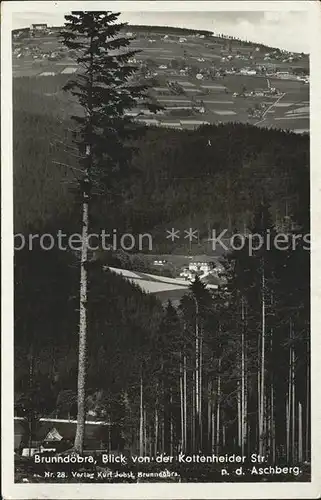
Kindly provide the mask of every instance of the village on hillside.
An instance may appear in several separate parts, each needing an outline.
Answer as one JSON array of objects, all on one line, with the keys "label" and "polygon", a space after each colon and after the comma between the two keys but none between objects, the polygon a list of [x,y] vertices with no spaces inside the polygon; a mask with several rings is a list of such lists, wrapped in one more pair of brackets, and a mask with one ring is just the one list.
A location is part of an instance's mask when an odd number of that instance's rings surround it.
[{"label": "village on hillside", "polygon": [[[148,125],[179,129],[193,129],[203,124],[234,122],[248,122],[255,125],[290,130],[300,133],[309,132],[309,56],[303,53],[298,54],[243,41],[219,34],[174,28],[164,28],[140,26],[127,26],[126,36],[134,39],[130,46],[139,53],[129,61],[140,69],[135,75],[135,81],[142,81],[150,86],[150,96],[163,107],[156,115],[137,104],[137,108],[129,111],[129,115]],[[40,78],[54,78],[60,75],[71,76],[79,70],[74,60],[75,53],[58,44],[58,33],[61,28],[49,27],[45,24],[34,24],[28,28],[13,31],[13,74],[15,78],[26,76]]]}]

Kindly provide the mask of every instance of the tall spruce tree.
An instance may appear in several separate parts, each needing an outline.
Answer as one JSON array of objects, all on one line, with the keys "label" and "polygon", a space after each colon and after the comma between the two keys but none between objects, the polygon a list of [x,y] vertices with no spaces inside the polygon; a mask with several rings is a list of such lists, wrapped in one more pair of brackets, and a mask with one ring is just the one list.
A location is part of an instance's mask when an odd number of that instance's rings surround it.
[{"label": "tall spruce tree", "polygon": [[126,111],[136,106],[140,100],[152,109],[147,100],[146,86],[133,81],[132,77],[138,68],[130,64],[130,60],[137,51],[129,50],[132,39],[122,34],[125,24],[116,22],[120,14],[107,11],[75,11],[65,17],[66,22],[60,37],[63,45],[76,53],[76,60],[79,69],[75,76],[64,86],[64,90],[70,92],[80,107],[80,112],[72,117],[76,125],[74,132],[74,141],[79,150],[80,169],[82,173],[78,188],[81,194],[82,212],[82,239],[80,289],[79,348],[78,387],[78,419],[74,448],[79,453],[83,451],[85,418],[86,344],[87,339],[88,253],[89,220],[95,195],[103,190],[111,201],[113,190],[130,175],[130,166],[133,150],[128,141],[142,129],[126,115]]}]

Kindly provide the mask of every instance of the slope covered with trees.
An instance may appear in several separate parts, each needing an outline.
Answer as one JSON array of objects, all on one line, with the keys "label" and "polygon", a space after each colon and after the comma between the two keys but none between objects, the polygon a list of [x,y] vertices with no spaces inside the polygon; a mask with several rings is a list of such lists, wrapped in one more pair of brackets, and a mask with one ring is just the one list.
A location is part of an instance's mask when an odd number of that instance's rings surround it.
[{"label": "slope covered with trees", "polygon": [[[152,454],[163,451],[176,457],[178,453],[225,453],[238,452],[248,456],[256,451],[269,456],[268,464],[302,464],[310,461],[310,416],[309,355],[310,347],[309,288],[309,253],[298,238],[296,248],[287,251],[271,250],[264,246],[250,257],[247,246],[231,255],[226,265],[229,270],[228,286],[212,295],[201,282],[196,280],[176,311],[169,302],[165,311],[153,296],[148,296],[121,278],[101,269],[99,261],[92,262],[89,267],[88,373],[87,411],[94,410],[97,416],[121,425],[123,446],[135,453]],[[22,251],[16,253],[15,311],[15,384],[17,404],[27,397],[40,414],[66,416],[75,413],[74,407],[77,371],[77,349],[78,267],[74,256],[59,251],[51,252],[36,249],[32,252]],[[186,479],[211,480],[219,478],[219,466],[206,469],[194,465],[187,468],[174,462],[173,466]],[[253,230],[264,236],[274,231],[267,207],[263,206],[257,210]],[[247,470],[251,470],[251,464],[246,463]]]},{"label": "slope covered with trees", "polygon": [[[123,231],[149,231],[154,234],[160,250],[164,250],[164,228],[170,224],[178,229],[193,227],[199,228],[201,237],[207,237],[209,228],[220,230],[227,228],[241,230],[250,225],[255,207],[264,198],[270,201],[273,222],[278,222],[286,215],[294,216],[302,207],[299,188],[309,177],[309,137],[273,130],[260,129],[253,126],[231,123],[224,125],[202,127],[196,131],[182,131],[151,129],[147,131],[144,139],[135,141],[136,153],[133,160],[134,174],[128,178],[129,187],[123,197],[114,189],[114,210],[105,207],[104,195],[99,197],[99,208],[95,217],[95,226],[105,228],[111,227]],[[63,219],[63,228],[76,229],[79,220],[73,215],[74,197],[71,191],[78,176],[77,162],[68,131],[71,127],[70,122],[56,117],[52,113],[44,114],[36,107],[33,112],[21,106],[14,113],[14,154],[15,224],[16,232],[23,231],[32,226],[47,224],[50,219]],[[122,210],[117,209],[121,202]],[[39,96],[39,108],[42,101]]]}]

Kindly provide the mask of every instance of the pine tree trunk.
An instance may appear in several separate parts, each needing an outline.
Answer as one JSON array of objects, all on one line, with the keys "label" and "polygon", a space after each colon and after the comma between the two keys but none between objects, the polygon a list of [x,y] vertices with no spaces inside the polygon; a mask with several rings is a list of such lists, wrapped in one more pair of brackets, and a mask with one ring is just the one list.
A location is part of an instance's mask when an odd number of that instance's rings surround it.
[{"label": "pine tree trunk", "polygon": [[143,405],[143,382],[142,377],[141,375],[140,384],[140,418],[139,443],[140,455],[142,456],[144,453],[144,424]]},{"label": "pine tree trunk", "polygon": [[265,341],[266,331],[265,333],[266,325],[265,296],[265,274],[264,263],[263,261],[262,278],[262,318],[261,343],[260,375],[259,405],[260,410],[259,413],[259,454],[264,456],[264,448],[265,440],[264,433],[265,411]]},{"label": "pine tree trunk", "polygon": [[294,348],[292,348],[292,367],[291,374],[292,380],[291,385],[292,391],[292,395],[291,399],[292,407],[291,414],[292,412],[292,419],[291,423],[292,431],[292,439],[291,443],[292,453],[292,462],[295,462],[296,458],[296,421],[295,402],[296,398],[295,391],[295,355]]},{"label": "pine tree trunk", "polygon": [[[30,396],[32,395],[33,389],[34,367],[34,350],[33,341],[32,341],[30,346],[29,359],[29,386]],[[28,416],[28,438],[29,458],[31,455],[32,442],[33,426],[33,407],[30,412],[30,410],[29,409]]]},{"label": "pine tree trunk", "polygon": [[260,432],[261,412],[261,403],[260,405],[261,399],[260,393],[261,389],[260,374],[261,369],[260,365],[260,361],[261,355],[260,357],[261,347],[261,338],[259,338],[258,341],[259,345],[258,354],[258,360],[257,381],[257,409],[258,407],[257,415],[258,415],[256,427],[257,429],[257,446],[259,445],[260,439]]},{"label": "pine tree trunk", "polygon": [[164,452],[165,446],[165,429],[164,420],[162,420],[161,425],[161,438],[162,442],[161,445],[162,443],[161,451]]},{"label": "pine tree trunk", "polygon": [[[80,306],[79,329],[79,346],[77,400],[78,405],[77,424],[74,446],[75,451],[80,454],[83,452],[85,428],[85,394],[86,372],[86,354],[87,332],[87,292],[88,278],[87,274],[88,254],[89,211],[88,193],[84,192],[83,196],[82,217],[82,238],[81,261],[80,288]],[[86,156],[90,158],[90,148],[87,146]]]},{"label": "pine tree trunk", "polygon": [[226,444],[226,427],[223,423],[222,428],[222,444],[224,448]]},{"label": "pine tree trunk", "polygon": [[91,181],[90,176],[92,160],[92,149],[91,145],[92,137],[92,117],[93,105],[92,101],[93,79],[93,66],[94,52],[92,47],[93,43],[93,38],[91,34],[90,39],[90,61],[88,70],[89,78],[88,101],[87,99],[86,113],[88,121],[87,125],[88,129],[86,140],[85,159],[85,171],[83,192],[82,219],[82,238],[81,261],[80,286],[80,305],[79,328],[79,350],[78,371],[77,394],[78,411],[77,418],[77,425],[74,446],[75,451],[82,454],[84,444],[86,411],[85,407],[86,364],[87,324],[87,299],[88,277],[87,273],[88,257],[89,212],[89,207],[90,189]]},{"label": "pine tree trunk", "polygon": [[308,345],[307,354],[307,359],[306,382],[306,413],[305,417],[306,421],[305,426],[305,460],[308,461],[310,460],[310,354],[309,347]]},{"label": "pine tree trunk", "polygon": [[[286,428],[287,450],[287,460],[289,463],[291,456],[291,410],[292,406],[291,402],[292,398],[292,347],[290,344],[289,355],[289,363],[288,386],[288,390],[286,406]],[[290,343],[291,341],[291,329],[290,331]]]},{"label": "pine tree trunk", "polygon": [[276,459],[276,453],[275,432],[275,417],[274,412],[275,414],[274,405],[274,386],[272,382],[270,390],[271,390],[271,417],[271,430],[270,428],[271,436],[271,448],[272,462],[275,463]]},{"label": "pine tree trunk", "polygon": [[150,426],[148,426],[148,430],[149,444],[149,456],[151,457],[153,453],[152,448],[152,427]]},{"label": "pine tree trunk", "polygon": [[202,411],[202,363],[203,351],[202,334],[201,334],[199,342],[199,419],[198,423],[199,431],[199,450],[202,450],[203,442],[203,432]]},{"label": "pine tree trunk", "polygon": [[143,454],[146,455],[147,449],[147,424],[146,411],[144,408],[143,415]]},{"label": "pine tree trunk", "polygon": [[221,396],[221,372],[220,374],[221,368],[221,358],[219,358],[219,373],[218,377],[217,396],[217,404],[216,425],[216,450],[217,454],[219,452],[220,444],[220,416],[221,406],[220,402]]},{"label": "pine tree trunk", "polygon": [[139,428],[135,434],[136,436],[136,445],[135,452],[140,449],[140,431]]},{"label": "pine tree trunk", "polygon": [[211,404],[212,398],[212,384],[210,380],[208,382],[208,396],[207,407],[208,405],[207,414],[207,442],[210,443],[211,435],[211,423],[212,415],[211,417],[212,402]]},{"label": "pine tree trunk", "polygon": [[245,311],[244,300],[242,297],[242,323],[241,346],[241,428],[242,426],[241,433],[241,446],[242,456],[245,452],[245,445],[247,437],[246,438],[247,419],[246,396],[246,358],[245,335]]},{"label": "pine tree trunk", "polygon": [[185,447],[184,451],[188,450],[187,449],[188,442],[187,441],[187,374],[186,361],[186,357],[184,354],[183,363],[183,378],[184,398],[184,443]]},{"label": "pine tree trunk", "polygon": [[184,417],[185,417],[184,412],[184,387],[183,376],[183,372],[182,359],[180,362],[180,379],[179,383],[180,389],[180,402],[181,432],[181,450],[184,451],[185,449],[185,441],[184,430],[185,426]]},{"label": "pine tree trunk", "polygon": [[266,390],[265,391],[264,403],[263,410],[263,416],[264,414],[263,424],[264,448],[264,453],[266,453],[267,446],[269,441],[269,437],[268,433],[270,421],[269,421],[267,409],[268,405],[268,399],[267,394],[268,394]]},{"label": "pine tree trunk", "polygon": [[195,298],[196,310],[195,333],[195,447],[196,445],[195,451],[199,451],[199,311],[198,302]]},{"label": "pine tree trunk", "polygon": [[[274,392],[274,371],[272,370],[270,374],[270,379],[269,377],[270,384],[270,388],[269,395],[270,401],[269,424],[269,439],[270,443],[269,448],[269,452],[272,458],[272,462],[275,463],[276,459],[276,454],[275,431],[275,415]],[[273,345],[274,331],[271,327],[270,334],[270,344],[269,349],[270,355],[270,359],[273,359]],[[273,311],[274,300],[274,296],[271,292],[271,308]]]},{"label": "pine tree trunk", "polygon": [[289,359],[289,371],[288,404],[288,412],[289,440],[288,447],[289,445],[288,458],[293,462],[295,459],[295,441],[296,429],[295,422],[296,424],[295,416],[296,418],[295,405],[295,354],[293,344],[293,328],[292,321],[290,318],[289,329],[289,338],[290,342]]},{"label": "pine tree trunk", "polygon": [[211,447],[211,451],[214,452],[215,448],[215,415],[213,410],[212,412],[212,423],[211,421],[212,426],[210,427],[212,427],[211,431],[212,435]]},{"label": "pine tree trunk", "polygon": [[170,455],[173,456],[173,424],[172,407],[173,399],[172,394],[172,390],[170,390],[170,409],[169,413],[170,421]]},{"label": "pine tree trunk", "polygon": [[240,447],[241,449],[242,443],[242,409],[241,388],[241,384],[239,380],[237,380],[237,418],[238,438],[238,447]]},{"label": "pine tree trunk", "polygon": [[158,449],[158,427],[159,429],[158,414],[157,401],[156,399],[155,408],[155,433],[154,431],[155,436],[154,451],[155,455],[157,455]]},{"label": "pine tree trunk", "polygon": [[193,371],[193,375],[192,394],[192,450],[195,451],[196,451],[196,442],[195,438],[196,426],[196,410],[195,399],[196,401],[195,394],[195,371]]},{"label": "pine tree trunk", "polygon": [[303,460],[303,444],[302,425],[302,405],[300,401],[298,404],[298,460],[299,464],[302,464]]}]

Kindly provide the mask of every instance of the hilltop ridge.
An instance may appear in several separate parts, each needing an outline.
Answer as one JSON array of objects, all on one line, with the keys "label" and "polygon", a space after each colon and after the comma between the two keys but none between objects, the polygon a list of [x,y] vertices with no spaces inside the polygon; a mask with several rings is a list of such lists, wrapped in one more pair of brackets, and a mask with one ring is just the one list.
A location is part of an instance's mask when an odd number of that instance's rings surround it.
[{"label": "hilltop ridge", "polygon": [[[290,53],[288,50],[249,40],[244,39],[226,34],[227,33],[219,33],[207,30],[196,29],[190,28],[173,26],[143,25],[126,23],[126,27],[124,31],[130,29],[137,33],[153,33],[173,35],[187,36],[189,35],[194,36],[198,35],[211,38],[212,40],[223,41],[233,40],[245,46],[254,46],[262,48],[260,49],[273,50],[285,53]],[[12,34],[17,34],[20,32],[27,32],[31,30],[31,27],[25,27],[12,30]],[[57,32],[61,30],[63,26],[51,26],[47,25],[50,31]],[[299,54],[299,52],[290,51],[294,54]],[[307,55],[307,54],[301,51],[301,54]]]}]

